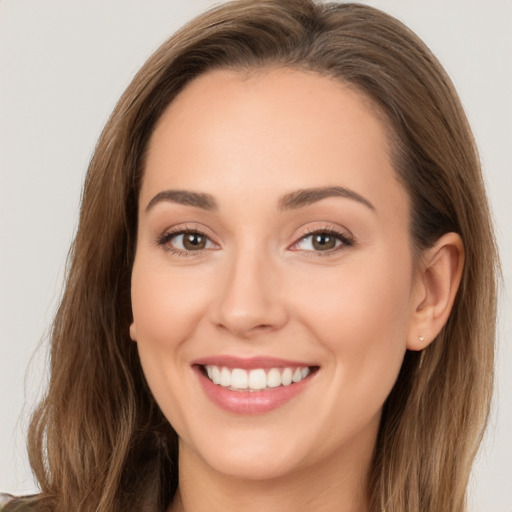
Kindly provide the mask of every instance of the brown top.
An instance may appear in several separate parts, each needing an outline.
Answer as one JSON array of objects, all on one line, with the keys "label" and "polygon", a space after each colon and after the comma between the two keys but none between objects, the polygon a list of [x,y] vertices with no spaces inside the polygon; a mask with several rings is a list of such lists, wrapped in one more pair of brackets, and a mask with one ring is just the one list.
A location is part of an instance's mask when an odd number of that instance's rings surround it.
[{"label": "brown top", "polygon": [[[0,512],[9,512],[12,510],[18,512],[28,512],[33,509],[29,504],[25,504],[23,498],[18,498],[12,495],[5,493],[0,493]],[[12,507],[8,505],[13,505]],[[30,496],[27,497],[30,498]]]},{"label": "brown top", "polygon": [[13,496],[9,494],[4,493],[0,493],[0,507],[2,507],[6,504],[13,499]]},{"label": "brown top", "polygon": [[1,512],[4,510],[4,506],[8,504],[13,498],[13,496],[8,494],[2,493],[0,493],[0,512]]}]

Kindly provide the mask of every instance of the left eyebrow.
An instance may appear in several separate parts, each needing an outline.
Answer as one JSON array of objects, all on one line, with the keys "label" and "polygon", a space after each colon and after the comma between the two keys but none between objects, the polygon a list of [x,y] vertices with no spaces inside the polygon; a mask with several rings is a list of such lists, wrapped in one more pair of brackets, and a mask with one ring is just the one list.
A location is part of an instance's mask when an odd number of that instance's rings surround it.
[{"label": "left eyebrow", "polygon": [[185,190],[166,190],[159,193],[151,199],[146,207],[147,212],[160,202],[173,202],[179,204],[200,208],[206,210],[217,210],[217,205],[215,199],[210,194],[194,192]]},{"label": "left eyebrow", "polygon": [[301,189],[285,195],[279,200],[279,210],[294,210],[314,203],[330,197],[336,197],[347,198],[359,202],[375,212],[377,210],[371,202],[353,190],[344,187],[334,186],[325,187]]}]

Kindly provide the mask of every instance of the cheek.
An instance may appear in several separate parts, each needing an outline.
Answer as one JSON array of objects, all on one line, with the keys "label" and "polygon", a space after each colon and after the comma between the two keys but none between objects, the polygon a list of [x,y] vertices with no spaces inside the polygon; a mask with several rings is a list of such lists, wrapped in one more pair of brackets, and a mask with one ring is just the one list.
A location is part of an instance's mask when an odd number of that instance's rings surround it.
[{"label": "cheek", "polygon": [[381,257],[364,262],[359,259],[355,265],[348,263],[332,272],[316,273],[315,279],[302,279],[293,291],[292,296],[296,297],[295,308],[302,321],[331,355],[327,364],[332,361],[334,374],[338,387],[367,400],[378,388],[380,396],[375,396],[376,404],[384,400],[396,380],[406,349],[406,339],[410,317],[410,294],[411,286],[410,273],[403,270],[408,268],[408,262],[404,260],[403,265],[390,265],[392,258]]},{"label": "cheek", "polygon": [[151,261],[146,262],[143,255],[135,263],[132,274],[132,310],[138,341],[163,350],[174,348],[190,335],[201,318],[207,301],[205,287],[195,286],[190,281],[190,273],[185,270],[170,273],[165,264],[161,265],[157,262]]},{"label": "cheek", "polygon": [[133,267],[131,288],[133,320],[132,330],[145,376],[153,395],[167,417],[172,418],[179,424],[181,415],[178,406],[185,382],[186,355],[187,345],[186,341],[191,338],[204,312],[204,306],[207,302],[204,287],[192,286],[186,270],[170,273],[167,265],[161,264],[154,258],[146,259],[144,254],[139,254]]},{"label": "cheek", "polygon": [[393,338],[399,333],[404,333],[409,319],[409,302],[411,282],[404,271],[396,271],[385,265],[361,265],[347,266],[328,272],[311,274],[295,281],[294,291],[289,295],[295,298],[296,307],[309,317],[310,323],[323,332],[321,338],[336,339],[336,347],[340,341],[349,343],[371,335],[373,340],[366,340],[371,344]]}]

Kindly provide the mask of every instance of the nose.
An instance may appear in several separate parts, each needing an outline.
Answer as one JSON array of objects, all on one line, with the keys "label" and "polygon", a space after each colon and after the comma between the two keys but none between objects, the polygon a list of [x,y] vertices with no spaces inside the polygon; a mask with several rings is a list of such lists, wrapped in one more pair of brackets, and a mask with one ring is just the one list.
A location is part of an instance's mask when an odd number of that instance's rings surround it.
[{"label": "nose", "polygon": [[227,330],[238,338],[250,339],[263,332],[271,332],[282,328],[288,320],[288,315],[285,298],[279,285],[281,281],[278,268],[272,263],[272,259],[256,252],[245,250],[233,258],[219,282],[220,286],[217,297],[211,308],[211,319],[217,327]]}]

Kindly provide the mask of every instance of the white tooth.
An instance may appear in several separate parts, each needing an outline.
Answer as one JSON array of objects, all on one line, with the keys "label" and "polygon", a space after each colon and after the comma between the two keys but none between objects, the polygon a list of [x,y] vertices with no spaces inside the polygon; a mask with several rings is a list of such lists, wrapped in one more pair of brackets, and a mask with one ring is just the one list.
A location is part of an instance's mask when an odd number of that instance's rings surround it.
[{"label": "white tooth", "polygon": [[301,375],[302,379],[303,379],[309,375],[310,371],[309,367],[306,367],[301,369]]},{"label": "white tooth", "polygon": [[291,368],[285,368],[282,373],[281,377],[281,381],[282,385],[286,386],[291,384],[292,380],[292,372]]},{"label": "white tooth", "polygon": [[220,385],[224,387],[230,387],[231,385],[231,372],[225,367],[224,366],[220,372]]},{"label": "white tooth", "polygon": [[268,373],[266,377],[267,382],[267,386],[271,388],[277,387],[281,385],[281,376],[279,370],[276,368],[272,368]]},{"label": "white tooth", "polygon": [[294,373],[292,379],[294,383],[296,383],[300,381],[302,379],[301,370],[300,368],[297,368]]},{"label": "white tooth", "polygon": [[212,378],[211,376],[212,381],[216,384],[219,384],[220,382],[220,371],[218,367],[216,366],[212,366],[211,370],[212,374]]},{"label": "white tooth", "polygon": [[248,375],[246,370],[240,369],[233,369],[231,373],[231,387],[235,389],[247,389],[248,385]]},{"label": "white tooth", "polygon": [[256,390],[264,389],[267,385],[267,379],[265,371],[261,369],[250,370],[248,380],[249,388]]},{"label": "white tooth", "polygon": [[211,381],[212,379],[212,366],[208,365],[209,366],[205,366],[206,371],[208,376]]}]

